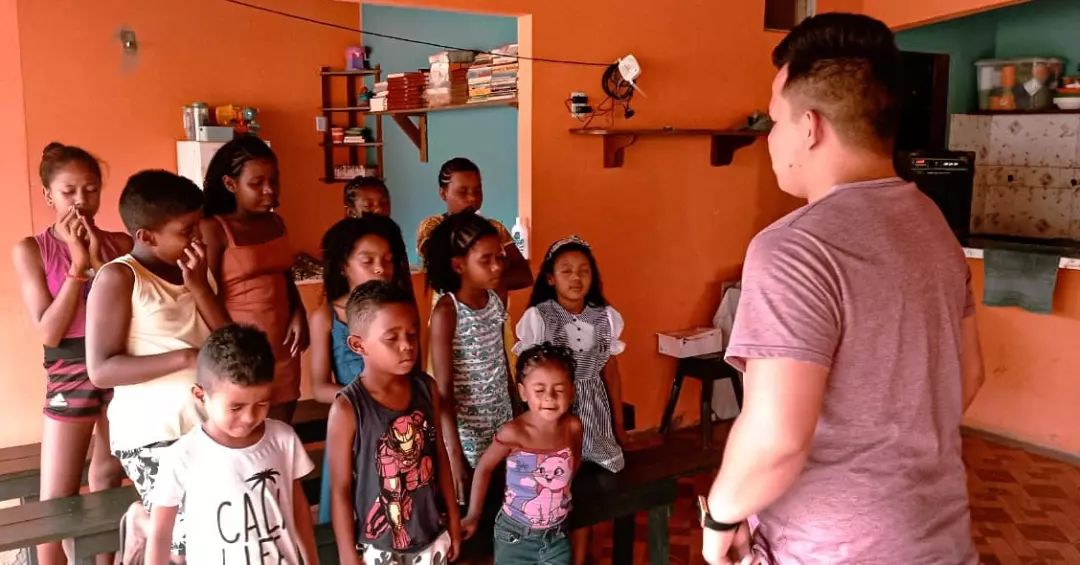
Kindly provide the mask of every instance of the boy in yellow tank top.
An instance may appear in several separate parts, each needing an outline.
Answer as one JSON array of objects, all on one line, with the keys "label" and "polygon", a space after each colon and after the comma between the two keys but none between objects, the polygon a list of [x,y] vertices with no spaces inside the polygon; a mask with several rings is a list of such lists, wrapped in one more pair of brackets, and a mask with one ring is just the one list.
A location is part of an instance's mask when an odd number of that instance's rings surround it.
[{"label": "boy in yellow tank top", "polygon": [[[129,179],[120,197],[120,215],[135,244],[131,252],[105,265],[97,275],[87,303],[87,365],[89,377],[96,386],[116,389],[107,413],[111,429],[110,448],[137,489],[143,502],[135,504],[125,517],[132,529],[126,533],[143,538],[149,509],[146,499],[157,477],[161,452],[204,419],[193,395],[196,355],[211,331],[229,321],[215,296],[207,275],[205,249],[198,237],[203,199],[201,191],[192,182],[167,171],[151,170],[137,173]],[[184,555],[182,519],[177,519],[171,552],[179,556]]]}]

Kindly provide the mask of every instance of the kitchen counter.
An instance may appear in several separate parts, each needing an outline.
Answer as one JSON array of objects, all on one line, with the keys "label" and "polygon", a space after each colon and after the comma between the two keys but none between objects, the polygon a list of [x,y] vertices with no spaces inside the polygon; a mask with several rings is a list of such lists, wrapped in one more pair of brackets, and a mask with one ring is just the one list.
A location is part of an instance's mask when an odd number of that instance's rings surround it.
[{"label": "kitchen counter", "polygon": [[1080,270],[1080,242],[1072,240],[1047,240],[1031,238],[1000,236],[979,236],[969,236],[963,243],[963,247],[966,257],[974,259],[983,259],[985,249],[990,247],[1024,251],[1046,253],[1060,256],[1059,269]]}]

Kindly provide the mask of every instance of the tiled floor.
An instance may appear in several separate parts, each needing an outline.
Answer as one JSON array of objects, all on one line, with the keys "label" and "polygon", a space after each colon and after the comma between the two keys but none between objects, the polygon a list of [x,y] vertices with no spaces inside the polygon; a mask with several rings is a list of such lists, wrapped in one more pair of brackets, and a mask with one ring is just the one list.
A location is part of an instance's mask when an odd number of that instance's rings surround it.
[{"label": "tiled floor", "polygon": [[[964,459],[967,464],[973,523],[973,536],[982,561],[985,565],[1042,564],[1080,564],[1080,467],[972,436],[964,436]],[[711,473],[682,481],[670,524],[670,560],[672,564],[703,564],[700,554],[701,536],[693,520],[693,496],[695,492],[705,492],[712,478]],[[647,563],[644,515],[638,515],[634,564]],[[596,549],[601,564],[610,563],[610,526],[598,527]]]}]

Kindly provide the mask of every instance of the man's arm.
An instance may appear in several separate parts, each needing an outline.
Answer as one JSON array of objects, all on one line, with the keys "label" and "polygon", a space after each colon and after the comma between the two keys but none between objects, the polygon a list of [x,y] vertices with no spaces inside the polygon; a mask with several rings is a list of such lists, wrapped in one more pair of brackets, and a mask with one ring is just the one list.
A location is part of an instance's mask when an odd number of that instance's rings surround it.
[{"label": "man's arm", "polygon": [[784,494],[802,470],[808,455],[822,404],[828,372],[826,367],[813,363],[781,358],[768,359],[750,359],[746,361],[744,406],[729,435],[721,468],[710,490],[708,502],[712,519],[727,523],[736,523],[761,510]]},{"label": "man's arm", "polygon": [[963,406],[964,412],[971,405],[985,380],[985,376],[978,331],[975,315],[971,315],[962,320],[962,376]]}]

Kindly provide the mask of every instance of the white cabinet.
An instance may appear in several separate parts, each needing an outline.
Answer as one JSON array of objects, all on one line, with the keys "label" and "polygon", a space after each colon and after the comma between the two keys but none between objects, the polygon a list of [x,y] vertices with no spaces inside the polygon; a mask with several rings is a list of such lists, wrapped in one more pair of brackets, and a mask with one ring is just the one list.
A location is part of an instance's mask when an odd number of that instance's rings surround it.
[{"label": "white cabinet", "polygon": [[207,168],[211,159],[218,149],[223,146],[226,142],[177,141],[176,149],[177,155],[177,174],[191,180],[201,188],[203,184]]}]

